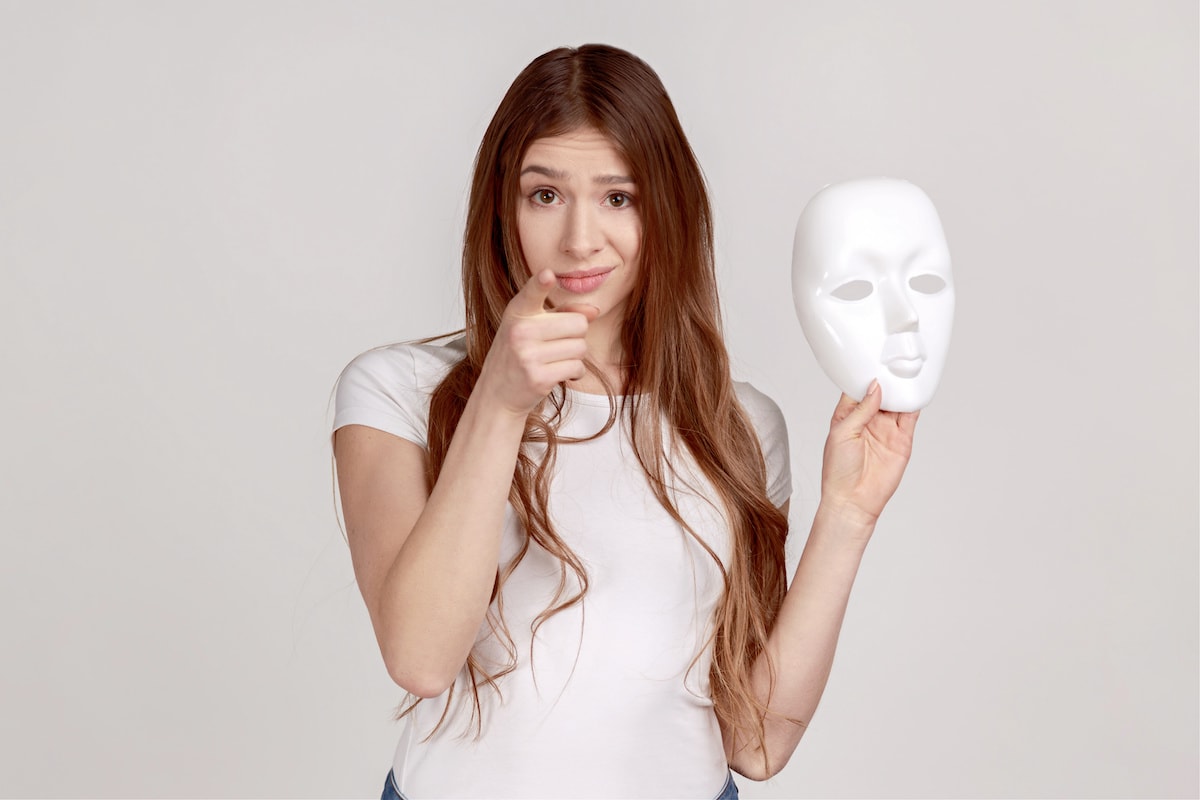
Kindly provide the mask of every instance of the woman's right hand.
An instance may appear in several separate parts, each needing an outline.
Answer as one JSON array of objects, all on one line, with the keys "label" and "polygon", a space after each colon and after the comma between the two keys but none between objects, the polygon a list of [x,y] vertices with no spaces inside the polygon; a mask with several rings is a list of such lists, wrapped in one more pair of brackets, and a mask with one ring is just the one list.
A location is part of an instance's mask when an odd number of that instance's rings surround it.
[{"label": "woman's right hand", "polygon": [[359,424],[338,430],[334,446],[347,533],[356,574],[389,673],[399,686],[421,697],[437,697],[454,682],[476,641],[492,599],[507,505],[527,416],[559,382],[584,376],[585,334],[599,312],[591,305],[573,305],[547,311],[546,301],[556,279],[551,270],[536,274],[508,304],[472,395],[455,429],[436,483],[429,485],[427,454],[419,444]]},{"label": "woman's right hand", "polygon": [[584,362],[587,352],[586,334],[590,323],[600,313],[596,307],[588,304],[572,304],[553,309],[546,309],[546,301],[556,281],[553,271],[546,269],[532,276],[507,306],[494,340],[483,365],[477,387],[484,387],[484,396],[522,419],[535,409],[558,383],[583,378],[586,373]]}]

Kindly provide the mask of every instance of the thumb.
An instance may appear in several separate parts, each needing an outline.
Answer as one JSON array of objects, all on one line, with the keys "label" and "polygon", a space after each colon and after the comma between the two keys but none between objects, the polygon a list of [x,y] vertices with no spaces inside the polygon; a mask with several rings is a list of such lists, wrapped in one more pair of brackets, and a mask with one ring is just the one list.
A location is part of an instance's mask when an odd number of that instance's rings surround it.
[{"label": "thumb", "polygon": [[[872,380],[863,399],[855,405],[850,402],[839,403],[839,409],[842,424],[848,427],[850,433],[855,435],[862,431],[880,409],[882,400],[882,392],[877,380]],[[843,397],[843,401],[850,399]]]},{"label": "thumb", "polygon": [[531,276],[510,303],[510,306],[515,313],[525,316],[532,316],[546,311],[545,305],[551,288],[555,285],[555,275],[552,270],[546,269]]},{"label": "thumb", "polygon": [[600,309],[593,305],[585,303],[574,303],[554,308],[555,312],[570,312],[582,314],[590,324],[600,315]]}]

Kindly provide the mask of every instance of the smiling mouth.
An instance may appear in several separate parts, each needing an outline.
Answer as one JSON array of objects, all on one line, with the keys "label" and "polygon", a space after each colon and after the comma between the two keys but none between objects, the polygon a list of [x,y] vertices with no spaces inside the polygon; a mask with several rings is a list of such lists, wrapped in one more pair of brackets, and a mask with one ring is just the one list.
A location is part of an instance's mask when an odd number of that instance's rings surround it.
[{"label": "smiling mouth", "polygon": [[597,269],[584,270],[557,275],[557,284],[563,289],[574,294],[583,294],[595,291],[616,267],[602,267]]}]

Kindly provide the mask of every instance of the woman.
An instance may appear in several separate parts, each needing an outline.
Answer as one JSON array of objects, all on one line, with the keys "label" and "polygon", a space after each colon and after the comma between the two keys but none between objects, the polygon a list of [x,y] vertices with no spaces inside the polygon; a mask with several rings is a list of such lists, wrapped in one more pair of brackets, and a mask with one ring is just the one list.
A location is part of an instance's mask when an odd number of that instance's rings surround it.
[{"label": "woman", "polygon": [[783,563],[790,481],[785,425],[776,405],[749,385],[732,383],[721,331],[713,263],[711,214],[702,175],[661,82],[645,63],[616,47],[590,45],[544,53],[517,76],[487,129],[476,160],[462,258],[467,327],[461,339],[377,348],[356,358],[339,379],[333,448],[354,568],[389,674],[413,697],[384,797],[737,797],[729,768],[756,780],[775,774],[789,759],[823,691],[853,578],[876,519],[898,483],[908,458],[916,416],[882,413],[876,385],[860,403],[841,397],[825,450],[821,504],[790,592]]}]

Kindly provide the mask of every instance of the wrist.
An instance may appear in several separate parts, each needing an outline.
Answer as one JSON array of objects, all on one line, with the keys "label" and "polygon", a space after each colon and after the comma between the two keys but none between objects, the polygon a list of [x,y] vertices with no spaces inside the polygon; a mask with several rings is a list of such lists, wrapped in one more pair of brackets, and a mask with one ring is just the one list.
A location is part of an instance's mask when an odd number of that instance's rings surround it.
[{"label": "wrist", "polygon": [[873,532],[877,521],[877,516],[868,513],[851,503],[823,496],[819,504],[814,521],[814,527],[819,527],[848,542],[866,544]]},{"label": "wrist", "polygon": [[529,413],[510,408],[506,405],[493,399],[494,395],[478,382],[465,404],[459,426],[489,432],[507,439],[512,438],[519,442],[524,434]]},{"label": "wrist", "polygon": [[503,379],[493,373],[486,361],[468,399],[464,409],[464,414],[469,411],[476,415],[507,427],[518,425],[524,430],[526,420],[532,409],[506,402],[506,398],[511,394],[506,388]]}]

